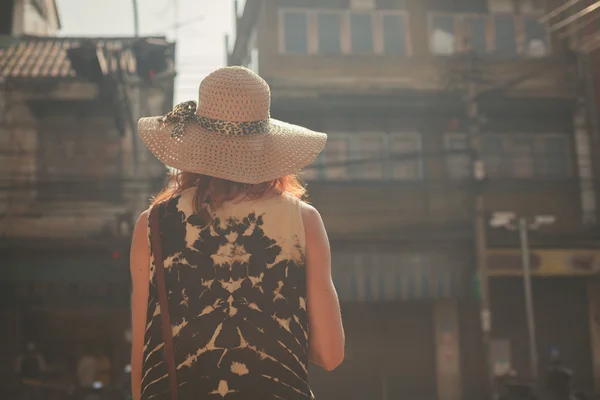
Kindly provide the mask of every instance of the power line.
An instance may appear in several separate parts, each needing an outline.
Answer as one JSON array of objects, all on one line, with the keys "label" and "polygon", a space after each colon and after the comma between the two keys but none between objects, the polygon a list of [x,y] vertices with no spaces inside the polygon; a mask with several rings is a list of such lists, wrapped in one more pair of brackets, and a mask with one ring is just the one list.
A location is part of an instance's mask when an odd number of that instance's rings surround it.
[{"label": "power line", "polygon": [[196,23],[203,20],[205,17],[204,13],[188,20],[172,24],[161,29],[158,31],[178,30],[189,25]]},{"label": "power line", "polygon": [[167,12],[171,10],[174,5],[174,2],[171,0],[167,0],[167,2],[166,4],[159,12],[155,13],[155,16],[160,17],[164,17]]},{"label": "power line", "polygon": [[[63,192],[74,193],[90,193],[84,190],[107,184],[139,184],[146,188],[148,184],[157,184],[163,180],[161,176],[154,178],[98,178],[83,180],[69,180],[22,183],[0,184],[0,192],[5,191],[17,192],[16,191],[44,190],[54,188],[56,193],[60,193],[64,185],[68,189]],[[399,185],[416,183],[429,185],[438,184],[440,189],[452,186],[458,187],[471,188],[474,183],[473,179],[467,176],[463,178],[453,177],[434,178],[418,176],[404,178],[400,177],[357,178],[352,172],[348,178],[336,178],[332,177],[322,178],[310,178],[306,179],[308,183],[347,184],[355,184],[366,183],[375,184],[383,182],[393,182]],[[545,178],[519,179],[508,177],[503,178],[489,178],[489,183],[502,182],[513,182],[517,185],[522,184],[532,185],[556,182],[557,184],[566,183],[600,183],[600,178],[581,179],[577,178]],[[106,193],[110,193],[109,188],[100,187]],[[120,187],[120,191],[126,191],[127,187]],[[303,172],[309,172],[312,168],[306,168]]]}]

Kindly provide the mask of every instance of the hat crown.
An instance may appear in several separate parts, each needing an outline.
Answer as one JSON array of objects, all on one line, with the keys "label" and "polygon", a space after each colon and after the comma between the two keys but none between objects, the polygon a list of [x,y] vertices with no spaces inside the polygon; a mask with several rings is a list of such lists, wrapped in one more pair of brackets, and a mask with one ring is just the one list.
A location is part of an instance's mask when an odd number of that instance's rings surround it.
[{"label": "hat crown", "polygon": [[269,119],[270,109],[270,89],[265,80],[247,68],[241,67],[225,67],[217,70],[206,77],[202,82],[199,89],[198,115],[222,121],[237,122],[249,122]]}]

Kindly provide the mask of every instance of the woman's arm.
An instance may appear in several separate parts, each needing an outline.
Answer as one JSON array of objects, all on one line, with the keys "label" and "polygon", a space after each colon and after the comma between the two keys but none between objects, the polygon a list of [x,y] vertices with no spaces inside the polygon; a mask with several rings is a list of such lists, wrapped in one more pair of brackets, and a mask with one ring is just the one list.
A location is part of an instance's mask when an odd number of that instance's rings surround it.
[{"label": "woman's arm", "polygon": [[133,400],[139,400],[141,396],[142,366],[143,351],[145,331],[149,285],[150,250],[148,244],[148,211],[144,211],[140,216],[134,229],[130,257],[130,267],[132,279],[133,292],[132,299],[132,344],[131,367],[132,393]]},{"label": "woman's arm", "polygon": [[306,236],[307,299],[310,333],[310,357],[311,361],[329,371],[333,370],[340,365],[344,357],[344,348],[345,340],[338,297],[331,276],[331,257],[328,237],[321,217],[317,210],[311,206],[303,203],[302,214]]}]

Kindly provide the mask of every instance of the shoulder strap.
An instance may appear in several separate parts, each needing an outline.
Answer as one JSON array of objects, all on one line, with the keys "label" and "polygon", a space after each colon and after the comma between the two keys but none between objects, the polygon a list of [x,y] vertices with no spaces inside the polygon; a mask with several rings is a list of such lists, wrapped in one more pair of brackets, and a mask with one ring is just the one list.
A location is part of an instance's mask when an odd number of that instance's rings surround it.
[{"label": "shoulder strap", "polygon": [[160,238],[158,211],[157,207],[152,207],[149,218],[150,219],[151,242],[156,276],[161,318],[162,333],[164,345],[164,357],[168,370],[168,374],[171,396],[171,400],[178,400],[178,390],[173,343],[172,330],[170,319],[165,278],[164,263]]}]

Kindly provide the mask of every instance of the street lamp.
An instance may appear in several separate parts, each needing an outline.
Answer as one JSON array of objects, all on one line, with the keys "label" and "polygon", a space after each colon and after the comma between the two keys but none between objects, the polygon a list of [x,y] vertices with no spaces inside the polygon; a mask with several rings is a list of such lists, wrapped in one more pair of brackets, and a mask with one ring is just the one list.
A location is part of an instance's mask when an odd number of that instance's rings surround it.
[{"label": "street lamp", "polygon": [[512,212],[495,212],[490,221],[490,225],[494,228],[503,228],[513,231],[519,230],[522,261],[526,312],[528,329],[531,374],[533,379],[537,381],[538,375],[538,361],[534,310],[533,306],[531,276],[528,236],[529,230],[536,230],[545,225],[550,225],[554,223],[556,219],[553,215],[539,215],[534,217],[533,222],[529,223],[525,217],[518,217],[516,213]]}]

